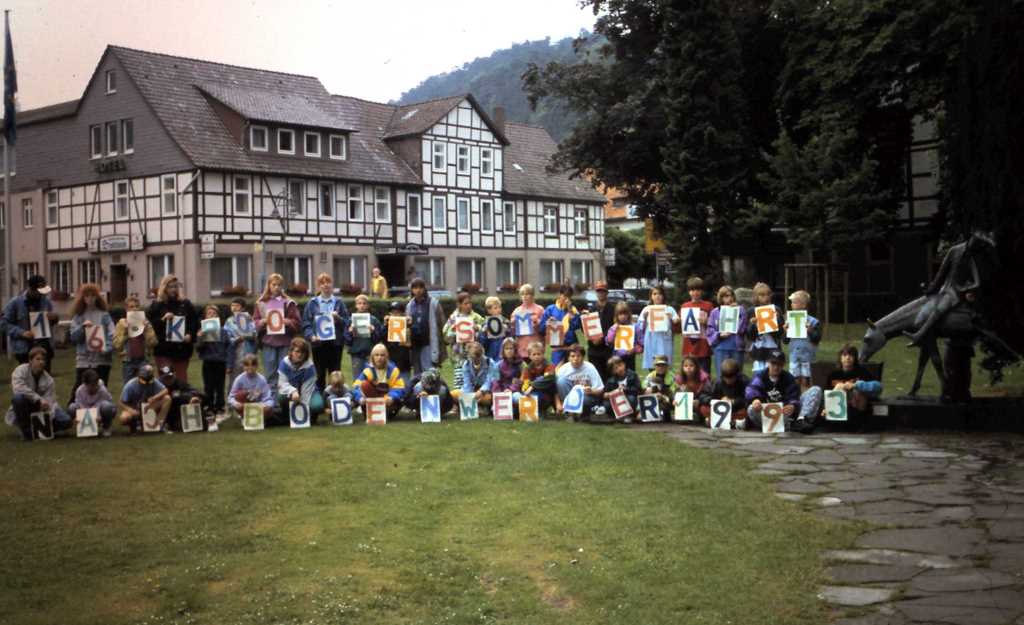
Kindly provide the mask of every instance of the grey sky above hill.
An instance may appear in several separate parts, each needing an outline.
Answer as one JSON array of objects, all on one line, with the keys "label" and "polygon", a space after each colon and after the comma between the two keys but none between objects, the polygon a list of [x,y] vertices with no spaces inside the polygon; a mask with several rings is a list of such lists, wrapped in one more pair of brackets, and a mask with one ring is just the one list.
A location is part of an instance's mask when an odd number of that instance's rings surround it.
[{"label": "grey sky above hill", "polygon": [[20,109],[27,109],[79,98],[107,43],[206,60],[315,76],[332,92],[381,102],[394,99],[429,76],[454,69],[473,59],[517,42],[548,37],[555,41],[593,27],[594,15],[588,10],[580,9],[576,0],[437,0],[428,2],[389,0],[361,1],[276,2],[265,0],[137,0],[9,0],[4,8],[11,10],[11,26],[18,73]]}]

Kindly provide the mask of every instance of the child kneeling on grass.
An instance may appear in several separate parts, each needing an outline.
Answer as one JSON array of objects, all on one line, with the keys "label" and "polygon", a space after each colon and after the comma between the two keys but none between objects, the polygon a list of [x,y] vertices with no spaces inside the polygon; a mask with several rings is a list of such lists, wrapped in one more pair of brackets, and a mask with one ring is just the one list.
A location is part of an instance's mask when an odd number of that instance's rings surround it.
[{"label": "child kneeling on grass", "polygon": [[258,372],[259,360],[255,353],[244,355],[241,362],[244,371],[234,379],[229,393],[228,402],[230,407],[240,416],[244,414],[244,405],[254,403],[262,405],[264,420],[270,419],[274,416],[275,404],[273,394],[265,377]]},{"label": "child kneeling on grass", "polygon": [[395,364],[389,360],[388,349],[382,344],[378,344],[371,349],[369,362],[356,379],[352,395],[353,399],[362,409],[365,416],[366,410],[366,398],[385,398],[389,420],[397,415],[406,393],[406,387],[399,370]]},{"label": "child kneeling on grass", "polygon": [[161,428],[164,432],[170,432],[166,427],[166,419],[171,406],[171,398],[168,389],[157,379],[154,367],[148,363],[141,366],[137,377],[129,381],[123,388],[118,407],[120,424],[129,426],[131,434],[137,433],[142,425],[142,404],[147,403],[150,409],[154,410]]},{"label": "child kneeling on grass", "polygon": [[291,342],[286,356],[282,359],[278,368],[278,407],[279,413],[273,421],[274,424],[288,425],[290,421],[289,404],[293,402],[301,402],[309,408],[310,425],[316,425],[317,419],[324,408],[323,399],[316,387],[316,370],[311,357],[311,349],[309,344],[303,337],[294,337]]},{"label": "child kneeling on grass", "polygon": [[649,372],[644,381],[643,388],[643,394],[648,395],[652,394],[657,396],[662,419],[666,421],[671,420],[672,398],[673,394],[672,377],[669,368],[669,359],[665,354],[654,357],[653,370]]},{"label": "child kneeling on grass", "polygon": [[[598,415],[604,415],[604,407],[600,405],[604,394],[604,383],[593,364],[583,360],[583,348],[577,344],[573,344],[568,349],[568,362],[559,366],[556,372],[556,380],[559,397],[563,404],[563,413],[565,399],[574,387],[578,385],[583,387],[584,391],[582,410],[578,417],[582,421],[590,420],[591,411]],[[567,414],[568,421],[573,421],[575,417],[571,414]]]},{"label": "child kneeling on grass", "polygon": [[435,395],[439,397],[440,414],[444,415],[450,412],[454,407],[454,401],[452,393],[442,377],[438,369],[433,368],[426,371],[411,381],[410,391],[407,396],[405,404],[416,416],[416,420],[420,420],[420,399],[429,395]]},{"label": "child kneeling on grass", "polygon": [[[544,344],[538,340],[529,345],[528,350],[529,359],[523,369],[521,379],[521,392],[532,396],[538,400],[538,416],[544,415],[549,408],[555,406],[557,399],[555,377],[556,367],[546,361]],[[555,409],[560,412],[560,405]]]},{"label": "child kneeling on grass", "polygon": [[463,365],[461,378],[462,382],[461,392],[456,393],[457,398],[472,395],[476,398],[477,404],[482,413],[489,410],[492,398],[491,391],[492,384],[497,375],[497,364],[485,355],[482,345],[475,341],[465,345],[466,360]]},{"label": "child kneeling on grass", "polygon": [[74,419],[78,409],[96,408],[102,429],[102,437],[111,437],[111,424],[116,413],[116,407],[111,394],[96,371],[92,369],[88,369],[83,372],[81,377],[82,383],[75,392],[75,401],[68,406],[68,414]]},{"label": "child kneeling on grass", "polygon": [[741,367],[738,361],[728,358],[718,364],[722,375],[712,384],[697,398],[699,402],[699,413],[704,422],[710,425],[711,414],[710,409],[712,400],[719,400],[730,401],[732,406],[731,423],[733,429],[743,429],[747,416],[747,405],[745,394],[749,381],[741,372]]},{"label": "child kneeling on grass", "polygon": [[624,360],[617,356],[612,356],[608,361],[609,376],[605,383],[606,391],[604,405],[605,415],[614,415],[610,402],[607,399],[607,393],[617,389],[622,390],[634,413],[621,419],[622,423],[632,423],[638,409],[638,402],[637,398],[642,389],[639,377],[636,372],[628,368]]}]

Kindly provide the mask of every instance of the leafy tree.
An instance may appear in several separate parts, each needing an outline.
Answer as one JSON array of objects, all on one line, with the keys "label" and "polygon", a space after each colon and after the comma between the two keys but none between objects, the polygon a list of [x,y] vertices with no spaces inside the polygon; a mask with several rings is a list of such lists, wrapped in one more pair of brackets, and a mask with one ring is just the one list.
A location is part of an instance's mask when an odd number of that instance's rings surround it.
[{"label": "leafy tree", "polygon": [[744,11],[727,12],[724,3],[707,0],[688,3],[593,0],[587,2],[599,16],[594,31],[607,41],[589,59],[570,65],[559,63],[531,67],[523,78],[533,106],[549,98],[561,99],[579,117],[574,131],[561,143],[551,168],[588,176],[600,183],[627,191],[643,216],[653,218],[675,255],[677,271],[683,275],[698,272],[713,278],[721,274],[721,251],[740,235],[746,222],[738,217],[752,206],[751,192],[756,186],[755,172],[764,166],[745,129],[749,119],[743,87],[754,83],[742,70],[743,52],[736,34],[736,22],[750,23],[750,11],[765,10],[765,3],[744,2]]},{"label": "leafy tree", "polygon": [[605,247],[616,250],[616,264],[607,268],[608,281],[612,286],[621,287],[627,278],[653,277],[656,273],[655,260],[653,255],[646,254],[645,248],[644,233],[643,229],[623,230],[615,227],[611,227],[606,230],[605,237]]}]

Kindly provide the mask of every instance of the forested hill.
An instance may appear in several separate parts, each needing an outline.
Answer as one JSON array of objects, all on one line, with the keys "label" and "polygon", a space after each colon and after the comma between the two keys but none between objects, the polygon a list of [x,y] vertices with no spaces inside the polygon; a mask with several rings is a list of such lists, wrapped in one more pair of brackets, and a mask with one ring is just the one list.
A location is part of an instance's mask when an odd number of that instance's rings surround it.
[{"label": "forested hill", "polygon": [[498,50],[487,57],[476,59],[455,70],[430,77],[412,89],[402,94],[397,103],[406,104],[462,93],[471,93],[490,116],[496,106],[504,106],[508,120],[544,127],[558,142],[566,135],[574,124],[574,118],[561,106],[548,99],[539,103],[536,111],[531,111],[520,78],[531,62],[541,66],[553,61],[565,63],[572,62],[575,57],[572,44],[574,38],[566,38],[556,42],[547,39],[516,44],[509,48]]}]

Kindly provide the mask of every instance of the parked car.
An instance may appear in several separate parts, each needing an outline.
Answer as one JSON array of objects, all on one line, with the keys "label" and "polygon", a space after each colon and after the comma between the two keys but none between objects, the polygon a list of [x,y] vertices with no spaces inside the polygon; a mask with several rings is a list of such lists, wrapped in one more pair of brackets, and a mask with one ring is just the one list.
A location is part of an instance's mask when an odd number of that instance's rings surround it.
[{"label": "parked car", "polygon": [[[624,301],[628,304],[630,309],[634,316],[638,315],[649,301],[636,298],[633,294],[623,289],[610,289],[608,293],[608,298],[614,305],[620,301]],[[595,290],[587,290],[580,295],[588,304],[597,301],[597,295]]]},{"label": "parked car", "polygon": [[439,289],[441,290],[428,290],[428,294],[433,297],[437,299],[442,299],[446,298],[451,299],[455,297],[453,293],[449,290]]}]

